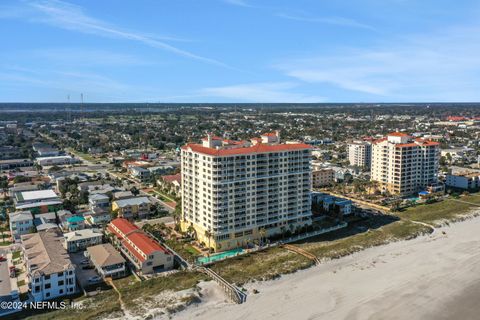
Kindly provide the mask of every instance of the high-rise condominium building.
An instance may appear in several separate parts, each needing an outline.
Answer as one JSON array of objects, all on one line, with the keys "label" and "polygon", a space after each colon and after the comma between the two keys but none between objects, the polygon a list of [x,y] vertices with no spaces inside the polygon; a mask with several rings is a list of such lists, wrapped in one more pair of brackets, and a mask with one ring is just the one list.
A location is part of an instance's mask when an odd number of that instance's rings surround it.
[{"label": "high-rise condominium building", "polygon": [[347,148],[348,156],[349,161],[350,165],[370,169],[371,165],[372,151],[372,146],[370,142],[364,141],[354,141],[349,143]]},{"label": "high-rise condominium building", "polygon": [[182,201],[183,209],[181,226],[184,231],[194,229],[198,239],[215,250],[227,250],[245,245],[259,239],[283,232],[292,231],[299,227],[311,224],[311,205],[310,201],[311,183],[311,153],[310,146],[302,143],[280,143],[279,131],[246,141],[233,141],[211,136],[203,139],[201,144],[188,144],[182,147]]},{"label": "high-rise condominium building", "polygon": [[438,184],[439,150],[439,143],[421,139],[415,139],[404,133],[396,132],[390,134],[383,138],[374,142],[372,150],[372,157],[371,180],[377,181],[383,191],[387,191],[393,194],[406,195],[412,194],[433,185]]}]

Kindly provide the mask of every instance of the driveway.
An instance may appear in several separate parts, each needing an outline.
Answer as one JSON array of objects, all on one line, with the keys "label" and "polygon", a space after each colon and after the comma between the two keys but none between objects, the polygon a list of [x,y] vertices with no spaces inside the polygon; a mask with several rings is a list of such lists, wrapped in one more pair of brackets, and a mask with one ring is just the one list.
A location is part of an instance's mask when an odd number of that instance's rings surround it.
[{"label": "driveway", "polygon": [[[10,293],[11,293],[10,277],[9,274],[8,265],[7,261],[1,261],[0,264],[0,301],[10,301],[11,299]],[[7,251],[2,249],[0,249],[0,256],[5,256],[6,258]]]},{"label": "driveway", "polygon": [[79,284],[80,284],[81,288],[84,289],[92,285],[92,283],[88,281],[89,278],[94,276],[98,276],[98,274],[94,268],[92,269],[82,269],[82,267],[80,264],[81,261],[86,258],[84,255],[84,251],[80,251],[82,252],[71,253],[69,254],[73,264],[75,265],[76,276]]}]

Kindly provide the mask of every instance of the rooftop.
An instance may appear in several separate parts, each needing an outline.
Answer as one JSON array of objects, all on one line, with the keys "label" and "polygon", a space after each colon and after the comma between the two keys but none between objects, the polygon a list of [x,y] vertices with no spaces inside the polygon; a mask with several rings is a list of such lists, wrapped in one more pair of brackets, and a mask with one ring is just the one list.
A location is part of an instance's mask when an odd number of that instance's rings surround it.
[{"label": "rooftop", "polygon": [[122,263],[126,262],[119,252],[109,243],[88,247],[87,251],[89,255],[96,265],[103,267]]},{"label": "rooftop", "polygon": [[29,211],[22,211],[18,212],[14,212],[10,213],[10,222],[15,222],[24,221],[33,220],[33,216],[31,212]]},{"label": "rooftop", "polygon": [[147,198],[149,197],[135,197],[133,198],[121,199],[113,201],[117,204],[118,207],[123,207],[135,205],[139,205],[147,203],[149,204],[150,202],[151,201]]},{"label": "rooftop", "polygon": [[64,234],[64,238],[68,241],[74,241],[78,240],[87,239],[94,237],[102,237],[103,234],[99,231],[95,229],[82,229],[84,230],[80,230],[69,232]]},{"label": "rooftop", "polygon": [[190,150],[199,153],[215,156],[227,156],[231,155],[254,154],[258,153],[279,152],[286,151],[303,150],[307,150],[312,148],[310,145],[302,143],[282,144],[269,144],[257,143],[256,145],[250,146],[239,146],[220,149],[205,147],[199,144],[188,144],[182,147],[183,150]]},{"label": "rooftop", "polygon": [[53,190],[49,189],[50,190],[42,190],[28,191],[20,192],[17,196],[17,200],[20,201],[36,201],[45,199],[49,199],[58,198],[58,196]]},{"label": "rooftop", "polygon": [[66,250],[63,246],[63,235],[57,228],[44,231],[39,231],[38,233],[23,235],[21,237],[22,244],[24,248],[27,262],[33,274],[37,273],[46,275],[60,272],[74,268]]}]

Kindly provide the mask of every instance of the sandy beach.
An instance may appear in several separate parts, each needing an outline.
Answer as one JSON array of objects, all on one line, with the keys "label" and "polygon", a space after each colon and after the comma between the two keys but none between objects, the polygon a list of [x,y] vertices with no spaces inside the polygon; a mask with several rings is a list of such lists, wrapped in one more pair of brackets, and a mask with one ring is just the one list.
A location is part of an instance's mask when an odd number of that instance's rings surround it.
[{"label": "sandy beach", "polygon": [[[231,320],[240,319],[382,319],[480,319],[480,218],[475,218],[436,230],[433,234],[412,240],[393,243],[383,246],[371,248],[343,258],[326,262],[321,265],[289,275],[283,276],[277,280],[247,284],[248,294],[247,303],[240,305],[235,305],[226,301],[220,290],[211,284],[202,284],[203,301],[175,315],[173,319],[227,319]],[[257,289],[259,293],[253,294],[252,289]]]}]

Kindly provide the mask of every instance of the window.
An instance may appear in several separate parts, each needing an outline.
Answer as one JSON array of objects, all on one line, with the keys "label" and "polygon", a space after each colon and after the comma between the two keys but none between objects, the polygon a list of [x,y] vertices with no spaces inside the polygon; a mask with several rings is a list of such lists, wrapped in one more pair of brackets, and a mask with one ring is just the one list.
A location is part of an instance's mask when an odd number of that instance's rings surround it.
[{"label": "window", "polygon": [[45,295],[47,298],[50,297],[50,293],[47,292]]},{"label": "window", "polygon": [[44,278],[45,280],[49,280],[50,279],[50,275],[45,275]]},{"label": "window", "polygon": [[61,281],[58,281],[58,286],[60,286],[64,285],[64,281],[63,280],[59,280]]},{"label": "window", "polygon": [[46,283],[48,284],[45,284],[45,289],[50,289],[51,288],[51,284],[50,283]]},{"label": "window", "polygon": [[58,277],[62,277],[63,276],[63,272],[59,272],[58,275]]},{"label": "window", "polygon": [[63,294],[63,289],[60,289],[59,292],[59,294]]}]

